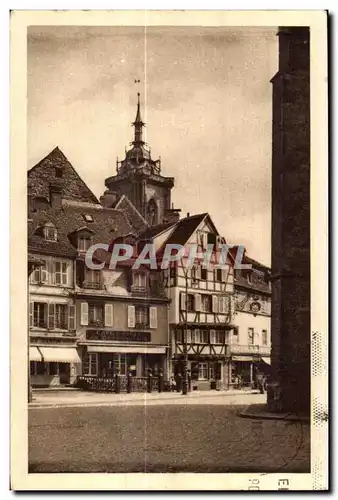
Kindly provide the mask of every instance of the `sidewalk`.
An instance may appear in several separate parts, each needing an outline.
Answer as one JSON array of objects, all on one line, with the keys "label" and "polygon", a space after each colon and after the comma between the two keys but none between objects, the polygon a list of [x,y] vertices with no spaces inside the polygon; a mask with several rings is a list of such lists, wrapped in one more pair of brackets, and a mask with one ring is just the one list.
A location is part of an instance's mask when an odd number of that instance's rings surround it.
[{"label": "sidewalk", "polygon": [[234,396],[242,396],[258,394],[260,391],[252,390],[205,391],[193,391],[184,396],[180,393],[167,392],[163,393],[154,392],[150,393],[122,393],[118,394],[112,393],[100,393],[80,391],[75,390],[69,391],[61,391],[51,390],[50,393],[45,392],[33,391],[33,402],[29,404],[29,408],[54,407],[94,406],[111,406],[138,403],[151,403],[157,401],[168,402],[179,402],[183,404],[188,399],[203,399]]},{"label": "sidewalk", "polygon": [[305,423],[310,423],[310,417],[306,415],[298,415],[290,413],[281,413],[273,412],[269,410],[267,404],[252,404],[242,411],[237,414],[243,418],[260,419],[285,420],[292,421],[299,421]]}]

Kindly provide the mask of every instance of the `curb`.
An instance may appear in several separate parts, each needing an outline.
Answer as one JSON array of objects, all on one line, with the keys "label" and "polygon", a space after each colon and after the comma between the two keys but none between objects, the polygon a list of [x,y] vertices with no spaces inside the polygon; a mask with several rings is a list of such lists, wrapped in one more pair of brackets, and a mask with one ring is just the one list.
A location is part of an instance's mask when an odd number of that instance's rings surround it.
[{"label": "curb", "polygon": [[[60,403],[56,402],[50,403],[29,403],[28,406],[29,409],[45,408],[66,407],[81,407],[118,406],[131,405],[135,403],[145,402],[145,400],[150,404],[153,402],[157,402],[159,401],[163,403],[168,402],[176,401],[180,401],[184,402],[186,398],[182,398],[182,394],[168,398],[155,397],[145,398],[129,399],[113,401],[81,402],[74,402]],[[217,396],[221,396],[250,395],[257,394],[257,392],[229,393],[226,391],[223,392],[219,391],[215,392],[215,394],[205,394],[201,393],[191,396],[188,394],[186,399],[211,398]]]},{"label": "curb", "polygon": [[275,413],[267,411],[261,410],[263,411],[251,411],[251,407],[249,405],[246,409],[237,413],[238,416],[244,418],[272,420],[281,420],[288,421],[301,422],[310,424],[310,417],[306,416],[300,416],[295,414],[285,413]]}]

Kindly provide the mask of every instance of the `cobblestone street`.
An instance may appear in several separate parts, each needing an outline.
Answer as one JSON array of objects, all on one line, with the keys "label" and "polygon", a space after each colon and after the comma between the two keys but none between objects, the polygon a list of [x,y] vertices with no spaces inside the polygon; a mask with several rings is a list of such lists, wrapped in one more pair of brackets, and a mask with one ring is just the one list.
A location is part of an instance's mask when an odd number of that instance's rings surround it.
[{"label": "cobblestone street", "polygon": [[277,420],[250,419],[240,417],[238,413],[254,402],[263,402],[261,395],[235,395],[205,398],[191,398],[182,405],[182,400],[166,401],[155,401],[151,404],[116,406],[86,406],[51,408],[29,408],[29,472],[238,472],[308,472],[310,467],[310,427],[306,423]]}]

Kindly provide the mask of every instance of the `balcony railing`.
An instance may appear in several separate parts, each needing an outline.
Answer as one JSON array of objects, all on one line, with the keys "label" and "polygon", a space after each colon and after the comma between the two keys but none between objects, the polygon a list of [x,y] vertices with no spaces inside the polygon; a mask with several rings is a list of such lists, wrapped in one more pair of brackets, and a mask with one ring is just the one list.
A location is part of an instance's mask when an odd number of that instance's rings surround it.
[{"label": "balcony railing", "polygon": [[271,351],[271,346],[265,345],[267,346],[260,345],[248,344],[244,345],[236,344],[232,343],[230,347],[231,349],[231,353],[236,354],[242,354],[246,353],[255,354],[266,355],[270,355]]}]

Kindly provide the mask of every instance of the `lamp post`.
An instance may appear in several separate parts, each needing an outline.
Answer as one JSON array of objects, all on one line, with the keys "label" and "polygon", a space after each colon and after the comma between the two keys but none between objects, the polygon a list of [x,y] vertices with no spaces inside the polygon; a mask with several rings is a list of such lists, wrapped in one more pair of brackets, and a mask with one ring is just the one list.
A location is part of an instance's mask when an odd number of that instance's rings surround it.
[{"label": "lamp post", "polygon": [[185,280],[185,314],[184,329],[183,342],[184,364],[184,370],[182,388],[182,395],[188,395],[188,348],[187,344],[188,310],[188,270],[184,268],[184,265],[182,259],[181,260],[182,267]]}]

